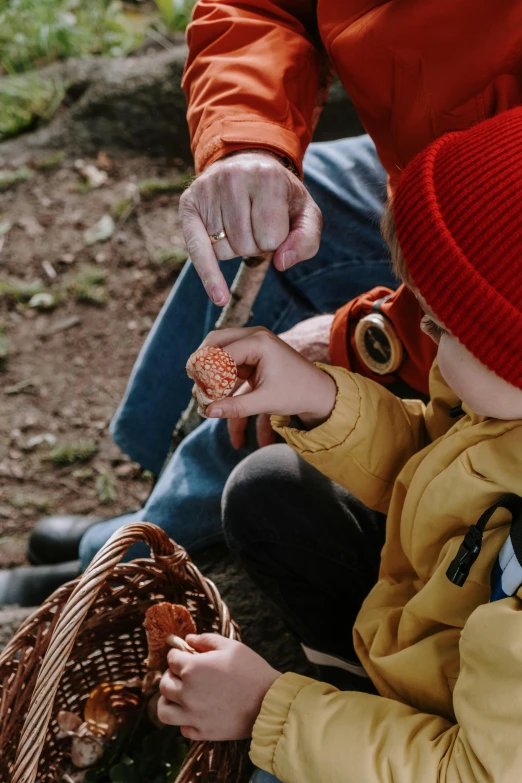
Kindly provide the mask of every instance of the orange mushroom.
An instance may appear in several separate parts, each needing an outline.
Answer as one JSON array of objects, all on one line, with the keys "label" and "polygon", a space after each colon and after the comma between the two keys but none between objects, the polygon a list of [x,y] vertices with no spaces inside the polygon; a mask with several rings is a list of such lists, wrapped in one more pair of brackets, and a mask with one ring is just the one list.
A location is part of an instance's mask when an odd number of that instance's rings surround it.
[{"label": "orange mushroom", "polygon": [[187,375],[195,382],[194,394],[198,403],[198,413],[204,417],[207,406],[212,402],[227,396],[233,392],[237,378],[237,367],[231,356],[222,348],[211,346],[205,346],[200,348],[189,357],[186,366]]},{"label": "orange mushroom", "polygon": [[148,650],[147,666],[149,670],[164,672],[168,668],[167,655],[172,646],[168,641],[168,637],[173,635],[184,639],[188,634],[197,632],[195,624],[190,613],[186,607],[166,602],[161,602],[150,607],[146,612],[146,617],[144,624],[147,636]]}]

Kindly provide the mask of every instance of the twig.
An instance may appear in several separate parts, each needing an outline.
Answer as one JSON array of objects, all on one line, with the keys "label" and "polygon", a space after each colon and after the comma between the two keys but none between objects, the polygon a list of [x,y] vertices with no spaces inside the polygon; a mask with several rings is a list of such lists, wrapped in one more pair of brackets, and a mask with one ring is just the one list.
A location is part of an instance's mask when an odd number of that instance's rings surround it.
[{"label": "twig", "polygon": [[[214,328],[218,329],[243,327],[251,317],[253,305],[260,289],[272,260],[272,254],[244,258],[237,273],[230,290],[230,299],[220,316]],[[173,448],[169,454],[167,461],[173,451],[185,437],[193,431],[201,422],[202,418],[197,412],[197,402],[193,397],[179,419],[173,434]]]},{"label": "twig", "polygon": [[148,29],[148,37],[160,45],[169,52],[175,48],[171,41],[160,33],[152,28]]},{"label": "twig", "polygon": [[44,332],[41,336],[44,337],[51,336],[55,334],[69,329],[82,323],[80,316],[72,316],[62,320],[52,326]]}]

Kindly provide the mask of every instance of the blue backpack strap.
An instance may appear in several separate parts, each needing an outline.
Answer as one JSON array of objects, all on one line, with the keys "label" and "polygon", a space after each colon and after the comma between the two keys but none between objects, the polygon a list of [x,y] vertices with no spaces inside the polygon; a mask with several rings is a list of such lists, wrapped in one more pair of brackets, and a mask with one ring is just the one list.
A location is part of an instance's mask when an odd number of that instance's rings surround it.
[{"label": "blue backpack strap", "polygon": [[512,519],[510,533],[497,558],[491,573],[491,602],[516,594],[522,585],[522,505],[518,502],[512,510]]}]

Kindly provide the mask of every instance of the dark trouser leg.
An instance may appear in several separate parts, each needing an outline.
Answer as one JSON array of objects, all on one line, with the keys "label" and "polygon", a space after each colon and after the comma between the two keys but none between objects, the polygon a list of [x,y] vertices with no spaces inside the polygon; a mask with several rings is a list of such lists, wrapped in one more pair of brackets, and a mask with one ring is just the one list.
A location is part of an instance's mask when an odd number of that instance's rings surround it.
[{"label": "dark trouser leg", "polygon": [[356,662],[352,639],[352,628],[362,602],[377,580],[381,548],[384,542],[385,517],[366,508],[352,495],[307,464],[287,445],[277,445],[262,449],[244,460],[233,472],[226,486],[223,501],[224,531],[228,546],[238,555],[248,573],[269,598],[273,600],[283,614],[289,626],[308,647]]}]

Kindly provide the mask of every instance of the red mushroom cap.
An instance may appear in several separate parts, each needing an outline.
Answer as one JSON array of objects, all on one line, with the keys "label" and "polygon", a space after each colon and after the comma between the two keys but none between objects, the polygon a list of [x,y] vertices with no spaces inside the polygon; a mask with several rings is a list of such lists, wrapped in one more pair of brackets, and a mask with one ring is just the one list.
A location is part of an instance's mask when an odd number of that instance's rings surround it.
[{"label": "red mushroom cap", "polygon": [[204,346],[196,351],[189,357],[186,367],[187,373],[208,400],[207,404],[227,396],[233,391],[237,378],[237,367],[231,356],[222,348],[210,346]]}]

